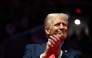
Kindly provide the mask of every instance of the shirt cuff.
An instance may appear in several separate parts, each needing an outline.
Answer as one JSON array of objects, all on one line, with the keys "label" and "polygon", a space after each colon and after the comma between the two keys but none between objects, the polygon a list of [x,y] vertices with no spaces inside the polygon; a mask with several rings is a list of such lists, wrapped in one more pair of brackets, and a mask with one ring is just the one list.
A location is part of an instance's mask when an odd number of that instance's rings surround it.
[{"label": "shirt cuff", "polygon": [[41,53],[40,58],[42,58],[42,54]]},{"label": "shirt cuff", "polygon": [[62,49],[61,52],[61,53],[58,58],[61,58],[63,53]]}]

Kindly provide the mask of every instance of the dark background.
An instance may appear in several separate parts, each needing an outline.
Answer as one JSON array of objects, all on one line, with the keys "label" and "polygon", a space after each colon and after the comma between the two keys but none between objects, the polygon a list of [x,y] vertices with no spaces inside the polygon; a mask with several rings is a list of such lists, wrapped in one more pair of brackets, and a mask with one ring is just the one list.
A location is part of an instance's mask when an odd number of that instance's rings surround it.
[{"label": "dark background", "polygon": [[[69,22],[69,30],[67,40],[67,45],[71,48],[73,48],[82,52],[83,54],[82,58],[92,58],[92,33],[91,29],[92,30],[91,26],[92,22],[92,2],[88,0],[57,0],[0,0],[0,31],[0,58],[22,58],[24,54],[25,48],[25,47],[27,44],[38,43],[43,43],[47,41],[46,36],[45,38],[44,25],[43,27],[44,20],[47,14],[52,13],[66,13],[70,15]],[[81,23],[80,25],[75,25],[74,22],[75,19],[80,19]]]}]

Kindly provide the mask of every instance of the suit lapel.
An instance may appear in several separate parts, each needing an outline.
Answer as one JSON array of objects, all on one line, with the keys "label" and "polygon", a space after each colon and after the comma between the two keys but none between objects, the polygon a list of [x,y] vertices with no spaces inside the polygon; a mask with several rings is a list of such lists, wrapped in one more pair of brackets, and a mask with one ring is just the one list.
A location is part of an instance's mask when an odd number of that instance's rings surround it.
[{"label": "suit lapel", "polygon": [[43,44],[42,44],[39,46],[41,54],[45,51],[46,47],[46,43],[45,43]]},{"label": "suit lapel", "polygon": [[65,44],[67,43],[64,43],[61,48],[61,49],[63,52],[62,57],[60,58],[69,58],[67,55],[67,54],[69,51],[68,52],[69,49],[67,45]]},{"label": "suit lapel", "polygon": [[67,56],[67,52],[63,51],[62,57],[60,58],[70,58]]}]

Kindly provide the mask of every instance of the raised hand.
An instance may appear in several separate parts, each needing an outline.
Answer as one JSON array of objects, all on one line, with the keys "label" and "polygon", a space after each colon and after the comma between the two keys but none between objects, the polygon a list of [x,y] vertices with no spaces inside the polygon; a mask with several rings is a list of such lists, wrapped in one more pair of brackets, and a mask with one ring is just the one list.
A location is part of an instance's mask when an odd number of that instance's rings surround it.
[{"label": "raised hand", "polygon": [[54,56],[57,57],[60,55],[61,51],[60,47],[61,43],[61,42],[60,38],[56,35],[50,36],[50,39],[47,40],[49,40],[49,44],[51,48],[52,53],[56,55]]}]

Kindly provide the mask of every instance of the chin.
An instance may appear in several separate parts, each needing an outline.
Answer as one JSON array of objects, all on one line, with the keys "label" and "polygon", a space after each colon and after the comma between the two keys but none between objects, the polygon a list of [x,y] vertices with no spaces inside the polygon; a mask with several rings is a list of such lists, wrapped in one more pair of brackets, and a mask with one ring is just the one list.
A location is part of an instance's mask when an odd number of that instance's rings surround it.
[{"label": "chin", "polygon": [[63,41],[67,38],[63,36],[64,37],[60,37],[61,39],[61,41]]}]

